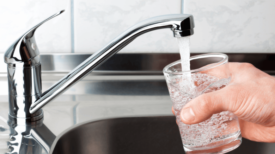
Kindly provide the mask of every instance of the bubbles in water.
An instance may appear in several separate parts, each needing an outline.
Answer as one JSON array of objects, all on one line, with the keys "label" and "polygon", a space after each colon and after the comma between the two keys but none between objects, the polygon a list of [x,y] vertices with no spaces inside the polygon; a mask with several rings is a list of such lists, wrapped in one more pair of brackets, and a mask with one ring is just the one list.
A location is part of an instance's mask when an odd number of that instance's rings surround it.
[{"label": "bubbles in water", "polygon": [[[234,114],[228,111],[220,112],[222,113],[215,114],[207,120],[198,124],[188,125],[181,122],[180,117],[180,111],[184,105],[185,105],[194,98],[204,93],[208,92],[212,92],[220,89],[227,85],[230,81],[230,79],[223,79],[219,80],[218,78],[204,74],[197,73],[191,75],[191,82],[193,83],[194,87],[190,89],[183,88],[181,82],[186,82],[180,77],[176,77],[171,80],[168,84],[169,91],[173,102],[173,105],[177,119],[177,122],[179,126],[182,140],[184,145],[191,146],[203,146],[223,139],[235,133],[239,130],[236,118]],[[238,128],[227,127],[230,122],[233,123],[237,123],[234,126]]]}]

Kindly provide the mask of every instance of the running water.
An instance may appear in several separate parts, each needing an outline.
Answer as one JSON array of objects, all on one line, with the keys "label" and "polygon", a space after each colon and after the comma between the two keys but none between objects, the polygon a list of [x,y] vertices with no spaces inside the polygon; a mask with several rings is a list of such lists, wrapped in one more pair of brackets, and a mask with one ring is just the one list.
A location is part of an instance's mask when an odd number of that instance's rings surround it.
[{"label": "running water", "polygon": [[189,71],[190,69],[190,61],[189,63],[190,55],[190,37],[188,36],[189,37],[184,37],[178,38],[178,43],[180,55],[181,61],[182,71]]},{"label": "running water", "polygon": [[[190,38],[188,35],[188,37],[184,37],[178,38],[178,42],[179,50],[180,54],[181,62],[182,71],[190,71]],[[190,72],[186,72],[182,77],[181,87],[185,89],[186,90],[190,90],[194,88],[194,85],[192,81],[191,74]]]}]

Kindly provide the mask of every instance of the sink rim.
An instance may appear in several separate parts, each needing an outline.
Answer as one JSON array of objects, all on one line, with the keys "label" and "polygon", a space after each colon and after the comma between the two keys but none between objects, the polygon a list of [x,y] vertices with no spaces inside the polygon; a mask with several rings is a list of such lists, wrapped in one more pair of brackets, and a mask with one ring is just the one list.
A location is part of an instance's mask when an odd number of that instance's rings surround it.
[{"label": "sink rim", "polygon": [[71,131],[72,131],[78,127],[86,125],[92,123],[108,120],[124,119],[139,118],[153,118],[170,117],[176,117],[172,115],[159,114],[161,115],[144,115],[138,116],[134,115],[136,116],[119,117],[109,118],[105,118],[93,120],[85,121],[86,122],[81,122],[70,127],[66,129],[61,133],[57,135],[54,141],[51,146],[49,154],[52,154],[55,148],[57,143],[63,136]]}]

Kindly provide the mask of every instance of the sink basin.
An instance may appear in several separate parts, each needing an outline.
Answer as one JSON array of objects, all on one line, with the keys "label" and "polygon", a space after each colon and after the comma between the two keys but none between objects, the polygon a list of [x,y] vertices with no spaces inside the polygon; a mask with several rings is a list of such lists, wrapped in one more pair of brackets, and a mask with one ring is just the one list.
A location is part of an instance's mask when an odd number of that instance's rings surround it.
[{"label": "sink basin", "polygon": [[[62,135],[56,142],[52,149],[52,154],[124,154],[183,154],[185,153],[183,149],[177,125],[176,125],[174,116],[165,116],[161,117],[145,117],[123,118],[110,119],[91,122],[80,125],[71,129]],[[229,153],[232,154],[242,154],[246,153],[253,154],[273,154],[275,151],[275,143],[258,143],[243,139],[242,145],[237,149]]]}]

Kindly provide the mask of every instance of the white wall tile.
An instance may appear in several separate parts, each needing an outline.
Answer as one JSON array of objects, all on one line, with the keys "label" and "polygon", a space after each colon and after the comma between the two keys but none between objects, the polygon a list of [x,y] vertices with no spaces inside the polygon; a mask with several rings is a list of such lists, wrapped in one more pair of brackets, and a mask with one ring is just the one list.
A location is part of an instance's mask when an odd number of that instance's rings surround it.
[{"label": "white wall tile", "polygon": [[70,18],[71,14],[70,9],[70,0],[10,0],[6,1],[1,1],[0,10],[0,52],[5,52],[10,45],[28,30],[45,19],[59,11],[63,9],[67,10],[63,14],[56,18],[49,21],[39,28],[36,33],[36,39],[39,49],[41,53],[46,52],[50,53],[57,52],[71,52],[71,27]]},{"label": "white wall tile", "polygon": [[185,0],[185,5],[184,12],[190,14],[194,14],[195,24],[195,34],[191,38],[191,51],[194,52],[275,52],[275,20],[274,16],[275,12],[275,0],[201,0]]},{"label": "white wall tile", "polygon": [[[167,14],[177,14],[181,12],[181,0],[114,0],[106,0],[102,1],[96,0],[75,0],[75,13],[74,17],[75,23],[75,52],[95,52],[103,47],[128,28],[138,22],[154,16],[157,16]],[[177,41],[169,29],[165,29],[145,34],[137,39],[125,48],[122,52],[178,52]]]}]

